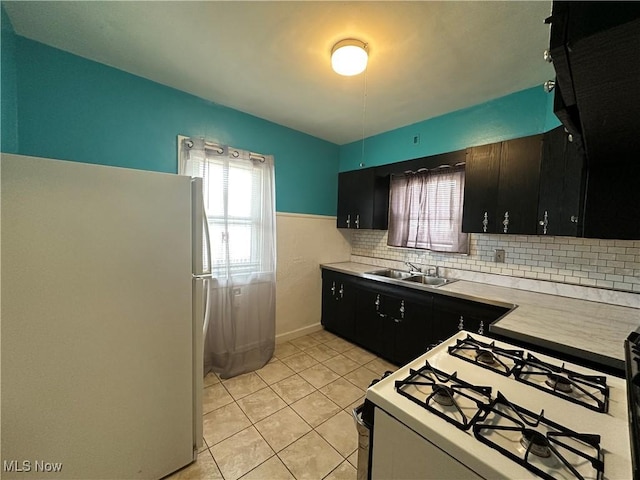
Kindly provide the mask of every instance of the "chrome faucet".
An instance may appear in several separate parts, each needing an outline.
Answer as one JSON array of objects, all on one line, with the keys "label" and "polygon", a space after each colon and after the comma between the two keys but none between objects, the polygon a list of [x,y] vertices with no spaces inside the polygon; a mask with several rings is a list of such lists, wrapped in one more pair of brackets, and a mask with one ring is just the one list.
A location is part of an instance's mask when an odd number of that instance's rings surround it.
[{"label": "chrome faucet", "polygon": [[440,277],[440,267],[438,266],[434,266],[436,267],[429,267],[427,270],[427,276],[436,277]]},{"label": "chrome faucet", "polygon": [[419,272],[421,272],[421,269],[410,262],[405,262],[407,261],[403,262],[409,267],[410,271]]}]

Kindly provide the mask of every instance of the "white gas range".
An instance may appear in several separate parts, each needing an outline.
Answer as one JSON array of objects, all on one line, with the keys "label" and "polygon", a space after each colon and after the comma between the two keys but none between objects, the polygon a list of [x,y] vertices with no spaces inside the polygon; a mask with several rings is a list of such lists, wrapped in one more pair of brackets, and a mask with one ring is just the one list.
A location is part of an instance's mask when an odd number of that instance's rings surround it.
[{"label": "white gas range", "polygon": [[607,375],[473,333],[462,331],[369,388],[365,397],[376,406],[372,437],[371,478],[484,478],[527,479],[531,478],[616,480],[632,478],[626,387],[625,379]]}]

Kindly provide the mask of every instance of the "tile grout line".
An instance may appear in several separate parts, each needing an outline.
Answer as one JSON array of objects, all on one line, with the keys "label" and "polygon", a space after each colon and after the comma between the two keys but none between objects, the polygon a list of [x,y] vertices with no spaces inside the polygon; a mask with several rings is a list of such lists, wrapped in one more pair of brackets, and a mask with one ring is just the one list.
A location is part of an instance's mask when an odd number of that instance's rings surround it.
[{"label": "tile grout line", "polygon": [[[325,387],[330,384],[342,379],[366,395],[366,391],[345,376],[361,368],[369,370],[374,375],[373,379],[381,375],[366,366],[381,357],[372,354],[373,358],[362,363],[343,354],[360,347],[332,334],[332,338],[323,341],[310,337],[318,343],[304,347],[300,347],[290,341],[284,343],[289,343],[299,350],[283,357],[276,356],[275,351],[273,357],[267,364],[272,363],[274,358],[283,365],[290,369],[292,373],[276,381],[269,383],[266,379],[262,377],[258,371],[253,372],[266,385],[253,392],[236,399],[231,393],[222,379],[218,377],[218,382],[206,386],[205,388],[211,388],[219,382],[233,401],[225,405],[219,406],[206,413],[209,414],[234,402],[238,409],[242,412],[246,419],[250,422],[250,426],[243,429],[218,441],[211,446],[203,439],[208,451],[220,473],[224,479],[224,475],[220,469],[211,449],[220,443],[249,428],[253,428],[273,453],[265,460],[241,475],[245,476],[276,456],[291,475],[296,478],[293,473],[282,459],[279,454],[293,444],[312,432],[316,433],[329,447],[337,453],[342,460],[329,472],[321,478],[325,478],[339,468],[345,462],[357,470],[357,468],[349,462],[349,458],[357,451],[357,447],[345,456],[334,447],[317,429],[333,418],[341,412],[351,414],[347,410],[355,401],[344,407],[336,403],[322,391],[320,389]],[[278,452],[274,449],[256,426],[256,424],[285,409],[290,408],[296,416],[302,420],[310,429],[308,432],[284,446]],[[318,425],[314,427],[291,406],[317,392],[320,393],[324,398],[338,407],[338,411]],[[240,404],[239,401],[253,394],[266,389],[267,387],[278,398],[284,402],[284,406],[255,422],[250,418],[247,413]],[[296,375],[312,387],[313,391],[295,400],[290,403],[271,387],[275,384],[290,378]],[[318,388],[312,384],[304,377],[300,374],[304,371],[320,365],[326,368],[339,377]],[[357,364],[357,367],[343,374],[337,372],[324,363],[340,355]],[[284,362],[284,359],[304,353],[313,359],[317,363],[299,371],[297,371]],[[323,345],[337,353],[322,362],[305,351]],[[330,347],[326,344],[334,341],[338,339],[349,344],[349,347],[341,352]],[[361,349],[368,353],[365,349]]]}]

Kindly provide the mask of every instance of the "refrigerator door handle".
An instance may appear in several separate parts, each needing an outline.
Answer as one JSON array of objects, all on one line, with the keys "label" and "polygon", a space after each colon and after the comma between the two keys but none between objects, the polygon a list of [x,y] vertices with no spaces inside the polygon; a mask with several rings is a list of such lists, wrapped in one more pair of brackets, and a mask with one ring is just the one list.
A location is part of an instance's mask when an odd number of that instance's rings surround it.
[{"label": "refrigerator door handle", "polygon": [[206,248],[207,261],[208,269],[202,272],[208,274],[211,279],[212,268],[211,255],[211,246],[209,230],[207,220],[206,211],[204,207],[204,197],[202,200],[202,229],[203,229]]},{"label": "refrigerator door handle", "polygon": [[[192,266],[192,271],[194,275],[211,274],[211,246],[203,194],[202,178],[197,177],[191,178],[192,192],[192,257],[193,261]],[[209,267],[206,271],[203,267],[204,263],[203,253],[206,253]],[[203,237],[205,242],[203,247]]]}]

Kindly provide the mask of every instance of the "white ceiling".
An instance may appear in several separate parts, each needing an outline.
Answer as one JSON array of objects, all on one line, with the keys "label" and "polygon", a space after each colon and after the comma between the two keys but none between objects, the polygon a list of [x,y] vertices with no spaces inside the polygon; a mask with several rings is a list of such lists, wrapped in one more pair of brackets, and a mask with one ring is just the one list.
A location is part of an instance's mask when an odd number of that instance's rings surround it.
[{"label": "white ceiling", "polygon": [[3,2],[17,34],[52,46],[338,144],[362,139],[365,75],[341,77],[330,68],[330,50],[338,40],[355,37],[369,44],[370,60],[366,75],[365,137],[477,104],[542,83],[555,75],[551,66],[543,61],[542,52],[548,47],[549,27],[542,22],[552,9],[550,1],[450,2],[242,2],[238,1],[172,2],[136,1],[116,2],[87,1]]}]

